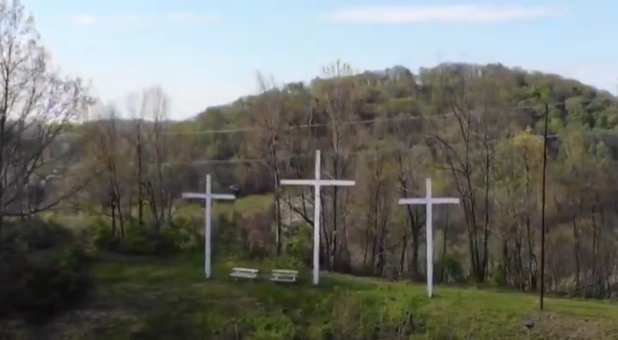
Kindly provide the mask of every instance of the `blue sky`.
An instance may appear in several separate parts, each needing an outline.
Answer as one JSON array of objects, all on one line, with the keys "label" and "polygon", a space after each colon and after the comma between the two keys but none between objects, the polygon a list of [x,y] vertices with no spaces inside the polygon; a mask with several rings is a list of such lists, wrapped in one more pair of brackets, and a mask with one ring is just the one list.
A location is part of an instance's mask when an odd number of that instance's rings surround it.
[{"label": "blue sky", "polygon": [[171,97],[174,119],[187,118],[211,105],[223,104],[257,91],[255,76],[257,71],[273,76],[279,82],[309,80],[320,73],[322,67],[338,59],[350,63],[355,70],[381,69],[398,64],[416,70],[422,66],[432,66],[449,60],[482,63],[492,62],[561,74],[615,92],[618,82],[618,2],[609,0],[465,1],[429,1],[259,0],[228,0],[222,1],[190,0],[117,0],[95,1],[71,0],[21,0],[34,17],[38,28],[56,63],[64,73],[80,76],[92,82],[93,91],[104,100],[121,102],[128,93],[153,85],[161,85]]}]

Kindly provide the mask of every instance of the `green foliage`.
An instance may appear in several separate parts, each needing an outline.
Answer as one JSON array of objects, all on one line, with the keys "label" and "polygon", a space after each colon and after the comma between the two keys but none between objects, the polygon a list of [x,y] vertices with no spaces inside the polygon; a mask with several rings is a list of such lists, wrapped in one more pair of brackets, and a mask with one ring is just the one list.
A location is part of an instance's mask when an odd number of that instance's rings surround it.
[{"label": "green foliage", "polygon": [[3,226],[1,237],[0,241],[8,243],[20,244],[26,247],[26,250],[42,250],[49,249],[59,244],[65,243],[70,241],[72,236],[69,230],[53,222],[48,222],[38,219],[29,219],[21,222],[11,222]]},{"label": "green foliage", "polygon": [[311,227],[304,224],[300,224],[289,228],[294,230],[286,236],[286,244],[285,253],[289,256],[295,258],[304,263],[311,263],[312,256],[313,242],[311,235]]},{"label": "green foliage", "polygon": [[440,282],[449,283],[461,283],[465,281],[465,276],[463,268],[461,263],[455,258],[447,255],[440,258],[436,265],[436,269],[435,273],[440,273]]},{"label": "green foliage", "polygon": [[105,221],[101,219],[96,219],[91,228],[93,231],[96,246],[101,249],[105,249],[109,250],[114,249],[118,246],[118,240],[113,233],[111,228]]},{"label": "green foliage", "polygon": [[96,245],[102,249],[118,252],[123,254],[142,255],[167,255],[176,253],[183,250],[190,250],[201,246],[201,243],[197,240],[199,236],[192,232],[190,220],[180,218],[171,222],[159,231],[148,225],[140,225],[135,219],[130,219],[124,226],[125,236],[120,236],[112,234],[112,229],[107,223],[100,221],[94,225]]},{"label": "green foliage", "polygon": [[105,313],[107,322],[88,323],[80,321],[50,325],[56,329],[63,327],[79,330],[80,338],[98,339],[259,339],[413,339],[526,339],[528,334],[522,324],[523,320],[535,319],[537,325],[531,334],[531,339],[612,339],[617,330],[618,311],[613,303],[547,298],[545,314],[538,314],[537,296],[508,292],[438,286],[433,300],[427,299],[424,285],[388,282],[383,280],[324,273],[319,287],[312,287],[309,281],[290,285],[281,285],[262,280],[255,282],[236,282],[226,279],[227,272],[215,271],[215,279],[203,280],[201,254],[163,259],[156,257],[129,257],[104,255],[95,264],[95,274],[98,284],[97,294],[83,308],[88,311]]},{"label": "green foliage", "polygon": [[91,279],[86,269],[89,259],[85,252],[77,247],[73,247],[55,256],[51,260],[39,263],[34,261],[31,266],[24,269],[29,272],[21,288],[21,292],[13,302],[17,310],[25,310],[33,316],[38,318],[47,316],[71,305],[85,295],[91,284]]},{"label": "green foliage", "polygon": [[86,248],[87,244],[80,243],[67,230],[56,224],[44,222],[40,220],[33,219],[22,222],[15,222],[4,225],[0,239],[0,314],[19,314],[39,320],[45,320],[58,311],[65,309],[81,299],[87,293],[91,283],[89,272],[90,254]]},{"label": "green foliage", "polygon": [[256,340],[280,340],[293,339],[296,334],[296,327],[293,321],[281,311],[279,311],[272,313],[258,313],[250,319],[250,322],[255,331],[249,337],[249,339]]}]

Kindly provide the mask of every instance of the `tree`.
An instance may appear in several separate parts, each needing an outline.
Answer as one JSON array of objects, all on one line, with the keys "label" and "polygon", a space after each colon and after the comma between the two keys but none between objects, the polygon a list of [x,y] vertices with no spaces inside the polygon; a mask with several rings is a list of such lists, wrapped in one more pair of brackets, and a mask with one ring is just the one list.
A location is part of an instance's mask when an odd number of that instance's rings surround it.
[{"label": "tree", "polygon": [[447,126],[442,134],[434,134],[435,146],[452,177],[462,201],[468,238],[468,246],[470,257],[471,272],[477,282],[484,282],[488,272],[490,228],[491,224],[491,190],[492,190],[496,140],[501,130],[500,125],[508,113],[509,98],[504,98],[498,91],[499,77],[491,77],[492,72],[500,73],[500,68],[496,71],[489,70],[485,73],[473,66],[468,67],[460,65],[445,65],[433,79],[432,90],[439,110],[452,116],[454,123]]},{"label": "tree", "polygon": [[34,19],[27,15],[21,2],[2,0],[0,4],[0,202],[0,228],[6,217],[29,216],[48,209],[57,204],[73,192],[63,190],[42,202],[35,204],[28,202],[29,192],[37,179],[44,178],[55,170],[60,171],[64,170],[49,151],[52,145],[72,121],[78,117],[79,111],[89,104],[80,79],[62,78],[54,72],[47,53],[34,26]]},{"label": "tree", "polygon": [[[355,138],[355,130],[347,122],[356,120],[359,109],[359,103],[357,96],[359,89],[358,85],[353,77],[354,73],[350,65],[338,61],[322,69],[326,79],[314,82],[315,89],[316,103],[319,112],[323,113],[324,119],[328,126],[326,141],[331,151],[329,176],[342,179],[349,170],[350,162],[350,151],[352,150]],[[339,187],[333,187],[330,201],[331,205],[330,210],[323,210],[326,216],[330,212],[331,223],[324,224],[323,234],[326,245],[325,249],[328,269],[340,265],[347,268],[348,263],[340,263],[341,255],[348,252],[347,238],[348,234],[345,214],[339,214],[345,210],[346,197],[340,198]]]},{"label": "tree", "polygon": [[537,262],[535,239],[536,232],[533,227],[540,195],[536,185],[539,181],[539,175],[542,163],[543,151],[543,142],[541,138],[534,135],[529,131],[523,131],[510,138],[504,140],[499,144],[496,168],[496,180],[497,222],[501,225],[500,232],[502,255],[500,267],[506,283],[523,290],[536,288]]},{"label": "tree", "polygon": [[158,233],[165,224],[170,220],[172,212],[172,205],[175,195],[174,189],[170,186],[171,179],[167,172],[168,147],[167,120],[166,122],[169,106],[169,99],[161,87],[153,87],[148,89],[144,90],[142,97],[142,115],[151,121],[151,126],[146,133],[145,139],[150,147],[148,153],[148,161],[150,162],[144,183],[154,229]]},{"label": "tree", "polygon": [[136,94],[132,94],[128,99],[128,110],[133,117],[134,125],[133,138],[130,138],[135,148],[135,171],[137,191],[138,219],[138,224],[143,227],[144,221],[144,205],[145,201],[144,194],[144,143],[144,121],[145,107],[143,107],[146,101],[142,100],[140,102],[140,96]]},{"label": "tree", "polygon": [[281,255],[282,249],[282,236],[283,230],[282,226],[281,205],[282,201],[281,196],[280,183],[282,170],[281,169],[281,157],[285,147],[285,142],[286,112],[284,112],[284,103],[285,97],[281,90],[275,85],[274,80],[265,78],[262,74],[258,74],[257,77],[261,95],[257,97],[254,106],[256,127],[255,142],[251,144],[251,148],[258,156],[263,158],[272,176],[272,181],[274,205],[273,209],[275,228],[275,251],[277,255]]},{"label": "tree", "polygon": [[93,181],[89,191],[95,195],[94,199],[102,204],[101,214],[111,217],[111,232],[114,237],[121,238],[125,236],[125,223],[130,213],[130,191],[129,158],[127,140],[122,132],[117,110],[114,106],[97,106],[97,112],[99,120],[89,124],[89,132],[87,136],[88,154],[92,157],[87,171],[97,174],[98,181]]}]

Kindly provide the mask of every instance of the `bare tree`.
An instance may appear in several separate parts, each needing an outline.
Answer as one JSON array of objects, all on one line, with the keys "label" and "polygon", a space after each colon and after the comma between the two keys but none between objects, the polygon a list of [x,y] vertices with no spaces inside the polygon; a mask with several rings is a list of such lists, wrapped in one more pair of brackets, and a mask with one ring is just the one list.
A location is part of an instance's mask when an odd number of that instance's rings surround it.
[{"label": "bare tree", "polygon": [[[356,95],[358,87],[353,77],[354,73],[350,65],[338,61],[324,68],[323,73],[328,79],[317,82],[317,104],[319,108],[325,115],[329,134],[328,142],[332,151],[330,176],[341,178],[349,171],[351,150],[353,149],[354,131],[346,122],[356,119],[360,102]],[[348,235],[346,220],[346,216],[338,213],[345,210],[346,197],[340,198],[340,189],[335,186],[332,190],[332,196],[330,214],[331,220],[330,229],[323,228],[326,246],[325,250],[329,268],[334,268],[342,259],[341,254],[349,252],[347,243]],[[348,266],[344,262],[341,266]]]},{"label": "bare tree", "polygon": [[33,18],[27,15],[20,1],[0,0],[0,227],[5,217],[18,216],[28,216],[50,208],[60,202],[67,194],[62,192],[35,205],[26,204],[29,190],[36,179],[45,176],[55,169],[61,170],[50,149],[53,144],[71,121],[76,118],[79,110],[87,104],[83,91],[83,87],[79,79],[62,78],[53,71],[49,61],[49,57],[34,26]]},{"label": "bare tree", "polygon": [[260,94],[255,104],[255,121],[258,128],[254,136],[256,143],[253,143],[252,148],[259,156],[265,158],[265,163],[271,173],[274,195],[274,209],[273,209],[275,228],[275,251],[277,255],[281,255],[282,249],[282,238],[281,193],[280,186],[281,172],[280,159],[283,147],[285,122],[284,117],[284,96],[273,80],[268,79],[258,72],[257,78]]},{"label": "bare tree", "polygon": [[454,124],[450,124],[446,121],[440,122],[446,125],[447,134],[435,135],[434,139],[448,170],[451,174],[457,190],[462,199],[470,256],[471,271],[475,279],[479,282],[485,281],[488,272],[489,256],[489,246],[492,206],[492,191],[495,180],[494,167],[496,142],[500,124],[509,113],[508,106],[508,98],[501,98],[496,90],[495,80],[486,80],[483,73],[473,66],[445,65],[438,72],[438,78],[435,90],[440,110],[447,112],[453,118]]},{"label": "bare tree", "polygon": [[165,163],[168,157],[166,147],[167,143],[166,124],[169,101],[167,96],[160,87],[154,87],[144,91],[142,98],[142,103],[141,107],[143,116],[151,120],[151,128],[147,131],[146,139],[150,147],[150,152],[149,159],[151,163],[147,177],[143,179],[154,227],[157,232],[161,229],[171,216],[172,210],[172,204],[174,195],[171,188],[168,184],[169,180],[165,175]]},{"label": "bare tree", "polygon": [[91,145],[89,152],[93,157],[94,161],[90,170],[99,174],[100,185],[91,187],[91,191],[96,192],[100,187],[99,199],[102,205],[102,213],[111,218],[112,235],[119,238],[124,236],[126,219],[129,214],[126,210],[128,194],[127,185],[127,158],[126,150],[119,123],[118,112],[114,106],[102,106],[98,108],[99,120],[90,125],[89,134]]},{"label": "bare tree", "polygon": [[127,102],[128,111],[131,114],[134,121],[134,127],[131,138],[135,151],[135,171],[137,191],[138,219],[138,225],[144,225],[144,205],[145,201],[144,194],[144,127],[145,101],[141,100],[140,96],[136,94],[133,94],[128,97]]}]

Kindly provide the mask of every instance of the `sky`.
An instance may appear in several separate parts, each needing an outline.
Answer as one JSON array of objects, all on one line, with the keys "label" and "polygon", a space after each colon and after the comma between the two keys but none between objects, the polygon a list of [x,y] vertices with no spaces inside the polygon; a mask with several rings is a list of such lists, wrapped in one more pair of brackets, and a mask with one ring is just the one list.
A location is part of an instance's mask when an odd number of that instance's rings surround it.
[{"label": "sky", "polygon": [[161,86],[171,98],[171,119],[187,119],[211,106],[225,104],[245,95],[255,94],[258,90],[256,79],[257,72],[272,76],[277,82],[308,81],[321,74],[322,68],[338,60],[348,63],[357,71],[378,70],[400,64],[416,72],[419,67],[431,67],[443,62],[495,63],[560,74],[615,93],[618,86],[618,2],[614,0],[515,0],[511,1],[445,0],[423,1],[385,0],[380,1],[308,0],[117,0],[95,1],[71,0],[22,0],[28,11],[33,14],[37,27],[57,66],[62,73],[81,77],[89,82],[93,93],[104,101],[122,104],[128,94],[150,86]]}]

